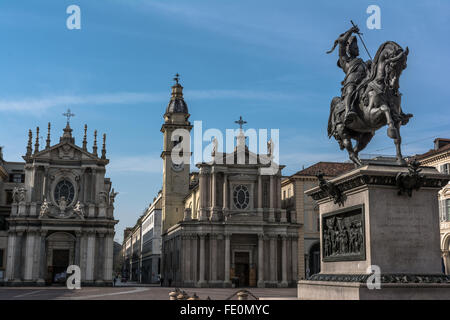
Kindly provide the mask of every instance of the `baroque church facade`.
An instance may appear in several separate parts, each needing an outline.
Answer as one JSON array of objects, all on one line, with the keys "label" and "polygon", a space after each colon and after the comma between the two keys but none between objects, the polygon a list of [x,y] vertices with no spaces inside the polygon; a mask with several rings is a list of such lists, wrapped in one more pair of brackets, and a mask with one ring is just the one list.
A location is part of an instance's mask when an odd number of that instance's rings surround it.
[{"label": "baroque church facade", "polygon": [[110,179],[105,177],[106,166],[110,161],[106,158],[105,135],[103,137],[103,146],[99,156],[97,144],[97,131],[95,131],[92,151],[88,151],[86,134],[87,126],[85,126],[83,143],[81,147],[76,145],[69,122],[70,116],[58,143],[52,146],[50,139],[50,122],[45,148],[39,149],[39,128],[37,128],[34,152],[32,147],[33,139],[30,129],[24,167],[25,175],[23,186],[13,188],[11,213],[8,219],[8,240],[5,279],[6,285],[43,285],[55,282],[58,276],[66,271],[69,265],[76,265],[80,267],[81,275],[81,285],[112,285],[113,265],[113,249],[114,227],[118,221],[114,219],[114,199],[117,194],[112,187]]},{"label": "baroque church facade", "polygon": [[281,195],[281,171],[284,167],[276,165],[276,170],[269,175],[266,171],[268,166],[274,165],[271,154],[255,154],[248,150],[242,124],[236,139],[236,147],[233,153],[220,153],[213,147],[212,161],[195,164],[199,172],[191,172],[189,163],[175,164],[170,157],[175,144],[172,140],[172,133],[177,129],[191,130],[188,109],[183,97],[183,87],[177,82],[172,88],[172,96],[164,116],[164,121],[161,130],[164,136],[163,158],[161,276],[165,285],[171,285],[187,287],[231,287],[233,283],[240,286],[263,287],[281,287],[296,286],[298,270],[298,228],[295,212],[289,213],[282,208]]}]

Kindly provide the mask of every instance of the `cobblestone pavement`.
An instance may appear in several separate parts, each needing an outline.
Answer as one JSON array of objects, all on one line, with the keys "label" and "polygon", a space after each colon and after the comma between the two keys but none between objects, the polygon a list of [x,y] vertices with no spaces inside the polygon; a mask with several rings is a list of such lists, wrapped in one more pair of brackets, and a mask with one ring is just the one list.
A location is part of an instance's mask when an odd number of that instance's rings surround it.
[{"label": "cobblestone pavement", "polygon": [[[175,288],[169,287],[143,286],[132,287],[127,285],[126,287],[85,287],[78,290],[70,290],[64,287],[24,288],[0,287],[0,300],[99,300],[169,300],[169,293]],[[181,288],[190,295],[197,294],[202,300],[209,297],[214,300],[225,300],[239,290],[238,289],[226,288]],[[295,299],[297,294],[297,288],[247,288],[252,294],[259,298]]]}]

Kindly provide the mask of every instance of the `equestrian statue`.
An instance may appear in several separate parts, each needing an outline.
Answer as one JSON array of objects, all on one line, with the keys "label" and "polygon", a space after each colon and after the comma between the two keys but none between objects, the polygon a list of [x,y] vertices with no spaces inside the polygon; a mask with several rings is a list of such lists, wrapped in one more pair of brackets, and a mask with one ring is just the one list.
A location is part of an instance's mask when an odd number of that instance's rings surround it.
[{"label": "equestrian statue", "polygon": [[[406,67],[407,58],[409,51],[408,47],[404,50],[396,43],[392,41],[387,41],[380,46],[373,60],[363,61],[359,56],[359,50],[355,33],[362,39],[358,28],[352,21],[353,26],[336,40],[333,47],[328,53],[332,52],[339,45],[339,59],[337,64],[346,74],[342,83],[341,96],[332,98],[328,123],[328,137],[333,136],[339,144],[341,150],[346,149],[350,159],[358,166],[363,165],[358,155],[360,151],[364,149],[374,136],[376,131],[387,124],[387,135],[394,140],[396,148],[396,162],[402,165],[406,164],[401,152],[401,145],[400,126],[405,125],[413,115],[403,113],[401,106],[401,94],[399,90],[399,79],[402,72]],[[352,139],[356,141],[356,146],[352,145]]]}]

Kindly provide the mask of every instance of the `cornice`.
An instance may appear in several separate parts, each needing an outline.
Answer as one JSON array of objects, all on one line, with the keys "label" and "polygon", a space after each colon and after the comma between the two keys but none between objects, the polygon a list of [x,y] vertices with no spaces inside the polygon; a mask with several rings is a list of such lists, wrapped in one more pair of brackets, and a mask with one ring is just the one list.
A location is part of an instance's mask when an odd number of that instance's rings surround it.
[{"label": "cornice", "polygon": [[420,163],[424,165],[427,165],[432,163],[438,161],[448,158],[450,161],[450,151],[446,151],[441,153],[435,154],[430,156],[419,160]]},{"label": "cornice", "polygon": [[[397,167],[390,167],[389,170],[382,170],[381,168],[377,170],[377,166],[372,165],[356,169],[343,176],[330,180],[342,193],[359,187],[372,185],[375,186],[387,186],[397,188],[397,175],[402,172],[407,172],[407,167],[399,167],[395,170],[391,170]],[[421,169],[427,169],[428,173],[424,173],[422,188],[432,188],[441,189],[446,186],[450,178],[450,176],[442,174],[436,172],[430,173],[429,170],[435,170],[434,168],[424,167]],[[320,189],[320,187],[316,187],[304,192],[317,201],[329,197],[328,193]]]}]

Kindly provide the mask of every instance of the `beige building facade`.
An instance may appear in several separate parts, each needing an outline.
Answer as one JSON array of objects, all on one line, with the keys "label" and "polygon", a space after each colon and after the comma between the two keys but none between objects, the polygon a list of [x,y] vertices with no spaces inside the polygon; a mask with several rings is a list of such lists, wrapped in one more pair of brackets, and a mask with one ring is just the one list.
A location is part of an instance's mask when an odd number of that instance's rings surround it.
[{"label": "beige building facade", "polygon": [[161,220],[162,212],[161,205],[161,192],[154,198],[152,202],[137,221],[135,226],[131,228],[126,228],[124,232],[123,251],[123,275],[127,280],[142,283],[158,283],[160,275],[161,234]]},{"label": "beige building facade", "polygon": [[24,163],[22,162],[9,162],[4,160],[3,155],[3,148],[0,146],[0,283],[2,283],[5,277],[6,272],[8,237],[8,231],[9,225],[7,219],[11,212],[11,206],[13,202],[13,190],[16,188],[22,188],[25,182]]},{"label": "beige building facade", "polygon": [[[443,266],[446,274],[450,274],[450,258],[449,254],[450,250],[450,182],[439,191],[438,195],[440,219],[440,239]],[[414,157],[424,166],[434,166],[440,173],[450,174],[450,139],[438,138],[434,140],[434,148],[423,154]]]},{"label": "beige building facade", "polygon": [[320,237],[319,230],[320,226],[318,205],[312,198],[304,194],[304,192],[318,185],[318,179],[316,175],[319,171],[325,174],[325,178],[331,178],[354,168],[354,165],[350,163],[328,162],[319,162],[292,175],[283,179],[281,183],[281,191],[282,207],[290,214],[296,215],[296,220],[299,225],[298,263],[298,279],[305,279],[314,274],[320,272]]}]

